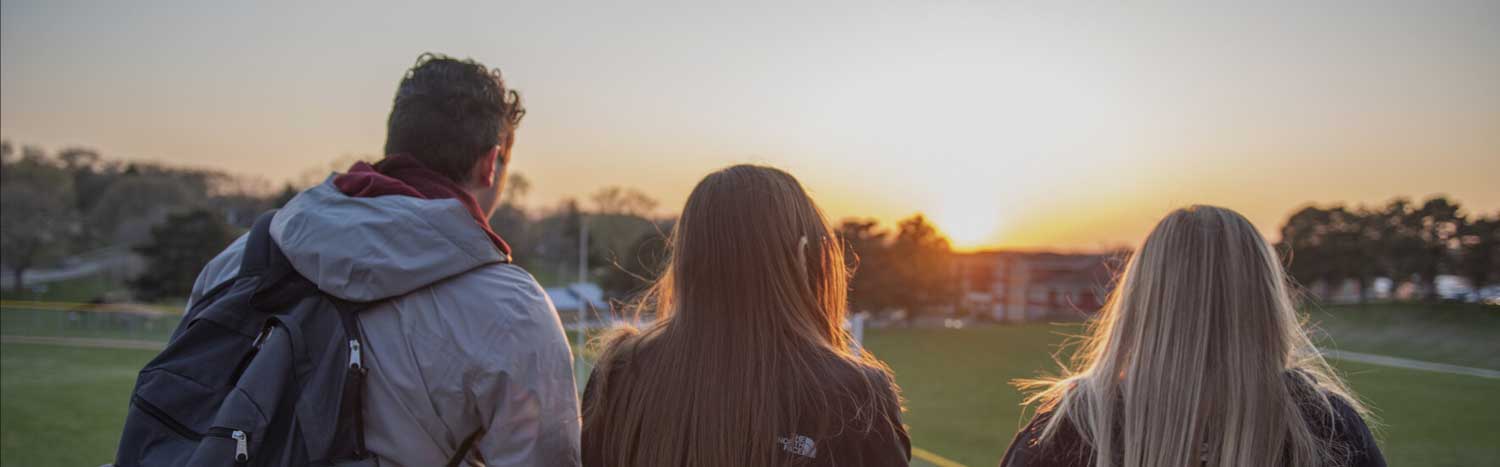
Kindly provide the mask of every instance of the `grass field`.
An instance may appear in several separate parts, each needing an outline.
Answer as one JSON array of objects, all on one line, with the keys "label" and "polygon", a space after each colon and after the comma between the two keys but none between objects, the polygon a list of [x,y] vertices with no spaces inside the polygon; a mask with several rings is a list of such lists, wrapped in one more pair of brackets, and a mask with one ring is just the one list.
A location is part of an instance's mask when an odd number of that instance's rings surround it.
[{"label": "grass field", "polygon": [[0,464],[13,467],[42,466],[96,466],[112,460],[136,372],[154,355],[154,351],[98,349],[12,344],[2,344],[0,348],[0,430]]},{"label": "grass field", "polygon": [[1314,308],[1307,314],[1314,333],[1322,346],[1358,352],[1396,356],[1419,360],[1500,370],[1500,307],[1489,307],[1461,304],[1437,304],[1416,306],[1409,304],[1383,303],[1360,306],[1346,306]]},{"label": "grass field", "polygon": [[[1015,430],[1024,422],[1019,393],[1008,382],[1051,367],[1050,356],[1066,333],[1078,332],[1078,325],[1038,325],[973,327],[962,330],[934,329],[869,329],[866,345],[894,369],[907,401],[905,417],[917,446],[974,467],[995,465]],[[136,371],[155,353],[149,351],[92,349],[5,343],[0,351],[0,466],[93,466],[110,460]],[[1500,380],[1397,369],[1335,361],[1367,403],[1375,407],[1381,423],[1379,437],[1391,465],[1492,465],[1500,456],[1500,430],[1493,426],[1500,416]],[[1475,307],[1439,307],[1429,316],[1425,307],[1385,305],[1374,307],[1327,308],[1313,314],[1327,334],[1327,343],[1349,350],[1500,369],[1486,364],[1493,355],[1495,310]],[[1428,330],[1398,338],[1384,331],[1393,322]],[[28,319],[3,323],[6,335],[27,329]],[[1433,341],[1407,343],[1419,337]]]}]

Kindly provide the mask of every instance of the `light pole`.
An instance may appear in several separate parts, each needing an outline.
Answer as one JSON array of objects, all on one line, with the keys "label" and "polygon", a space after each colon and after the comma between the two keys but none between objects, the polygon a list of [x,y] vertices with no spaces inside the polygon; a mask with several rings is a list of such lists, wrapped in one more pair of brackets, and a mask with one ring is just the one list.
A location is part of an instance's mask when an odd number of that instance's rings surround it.
[{"label": "light pole", "polygon": [[580,212],[579,216],[580,222],[579,248],[578,267],[578,283],[582,284],[587,282],[588,259],[588,253],[589,233],[586,215]]}]

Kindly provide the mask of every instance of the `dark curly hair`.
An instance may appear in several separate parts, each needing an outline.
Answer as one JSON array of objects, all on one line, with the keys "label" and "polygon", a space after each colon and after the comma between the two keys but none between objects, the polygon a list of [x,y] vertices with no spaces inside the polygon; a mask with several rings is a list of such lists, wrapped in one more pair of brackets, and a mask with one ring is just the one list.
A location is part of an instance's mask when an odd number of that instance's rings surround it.
[{"label": "dark curly hair", "polygon": [[388,121],[387,138],[384,151],[386,155],[406,154],[416,157],[430,168],[456,181],[462,182],[478,159],[492,147],[511,140],[525,112],[519,93],[505,86],[500,70],[491,68],[471,59],[460,60],[440,54],[423,53],[399,84]]}]

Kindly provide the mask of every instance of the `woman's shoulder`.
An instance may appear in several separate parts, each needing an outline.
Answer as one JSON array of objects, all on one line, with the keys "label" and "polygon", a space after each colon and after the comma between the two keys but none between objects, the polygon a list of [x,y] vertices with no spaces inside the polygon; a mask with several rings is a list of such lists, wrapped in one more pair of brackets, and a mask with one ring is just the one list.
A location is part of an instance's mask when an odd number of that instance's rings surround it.
[{"label": "woman's shoulder", "polygon": [[1339,465],[1360,466],[1384,466],[1385,462],[1372,431],[1360,411],[1344,397],[1336,394],[1324,393],[1328,406],[1328,412],[1310,414],[1305,410],[1309,426],[1319,435],[1328,441],[1333,455],[1342,459]]},{"label": "woman's shoulder", "polygon": [[830,405],[806,405],[801,410],[812,411],[831,409],[823,420],[829,425],[809,424],[803,426],[804,430],[818,444],[818,461],[812,465],[853,465],[882,466],[907,465],[911,455],[910,439],[901,418],[901,405],[900,392],[888,370],[880,366],[858,361],[835,359],[827,369],[830,383],[814,389],[823,392],[821,400],[828,401]]},{"label": "woman's shoulder", "polygon": [[1325,389],[1313,383],[1308,375],[1294,370],[1287,372],[1294,380],[1299,407],[1312,433],[1327,442],[1333,456],[1340,458],[1339,465],[1358,466],[1385,466],[1385,461],[1362,410],[1345,396],[1334,391]]},{"label": "woman's shoulder", "polygon": [[895,392],[900,392],[889,369],[877,364],[855,361],[843,361],[843,365],[836,365],[842,370],[838,372],[841,382],[846,384],[867,387],[878,392],[888,391]]},{"label": "woman's shoulder", "polygon": [[[1091,465],[1092,451],[1085,439],[1067,417],[1060,417],[1052,407],[1042,407],[1032,418],[1014,437],[1001,462],[1000,467],[1009,467],[1084,466]],[[1055,417],[1057,425],[1052,436],[1044,436],[1048,426],[1054,422]]]},{"label": "woman's shoulder", "polygon": [[645,332],[632,327],[618,327],[609,330],[591,340],[587,347],[587,352],[596,356],[585,387],[583,401],[586,405],[597,396],[597,392],[609,387],[625,384],[633,367],[640,365],[642,359],[647,358],[649,343]]},{"label": "woman's shoulder", "polygon": [[1365,423],[1360,410],[1344,395],[1316,384],[1311,376],[1299,370],[1288,370],[1286,374],[1295,400],[1301,410],[1304,418],[1316,432],[1327,433],[1332,432],[1336,434],[1355,426],[1364,427]]}]

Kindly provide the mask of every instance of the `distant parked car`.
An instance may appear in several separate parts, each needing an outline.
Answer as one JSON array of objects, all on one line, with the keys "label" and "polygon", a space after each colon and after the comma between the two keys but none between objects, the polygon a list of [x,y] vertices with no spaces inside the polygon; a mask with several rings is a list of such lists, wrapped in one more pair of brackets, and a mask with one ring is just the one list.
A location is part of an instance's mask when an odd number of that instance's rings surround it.
[{"label": "distant parked car", "polygon": [[1484,304],[1500,306],[1500,285],[1494,285],[1481,288],[1477,291],[1477,301]]}]

